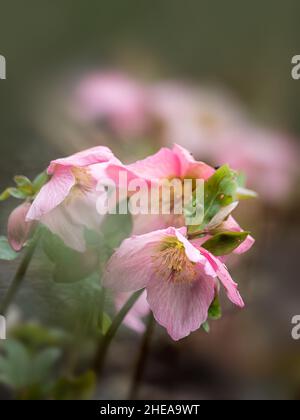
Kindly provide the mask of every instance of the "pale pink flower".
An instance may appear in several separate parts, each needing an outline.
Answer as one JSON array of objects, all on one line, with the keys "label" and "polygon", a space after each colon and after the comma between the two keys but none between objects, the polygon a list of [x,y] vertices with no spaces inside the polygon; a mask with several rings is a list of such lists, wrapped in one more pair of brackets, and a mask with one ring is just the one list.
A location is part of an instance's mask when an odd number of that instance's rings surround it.
[{"label": "pale pink flower", "polygon": [[218,142],[219,136],[233,127],[244,125],[246,120],[246,112],[238,101],[226,92],[173,81],[155,84],[150,90],[151,96],[151,109],[153,117],[159,122],[158,126],[161,127],[160,135],[163,142],[168,145],[176,143],[190,150],[196,157],[200,156],[206,160],[214,153],[214,149]]},{"label": "pale pink flower", "polygon": [[26,242],[30,237],[35,222],[30,222],[26,221],[26,216],[30,208],[31,204],[28,202],[24,202],[12,211],[9,217],[8,222],[8,229],[7,227],[8,235],[8,240],[11,246],[15,251],[19,252],[23,247]]},{"label": "pale pink flower", "polygon": [[[178,179],[182,181],[186,179],[192,180],[199,179],[206,180],[215,172],[214,168],[202,162],[196,161],[188,151],[179,145],[174,145],[172,149],[166,148],[162,148],[155,154],[144,159],[128,165],[116,164],[113,162],[107,166],[106,173],[119,187],[126,187],[133,180],[141,179],[148,183],[149,187],[163,185],[164,181]],[[170,226],[180,227],[184,225],[184,216],[174,214],[166,215],[150,215],[145,216],[141,214],[134,218],[134,234],[145,233],[154,230]],[[124,170],[127,175],[127,184],[126,186],[119,184],[122,179],[120,175]],[[182,200],[182,197],[178,197],[177,200]]]},{"label": "pale pink flower", "polygon": [[249,126],[224,132],[214,152],[214,163],[219,164],[228,163],[234,169],[242,172],[246,175],[248,185],[259,193],[261,199],[272,203],[281,201],[284,202],[295,184],[296,177],[299,172],[298,168],[299,150],[290,138],[286,135],[268,130]]},{"label": "pale pink flower", "polygon": [[[145,324],[143,320],[150,312],[150,308],[146,298],[146,292],[143,292],[141,296],[140,296],[124,319],[124,324],[129,328],[133,330],[138,333],[143,333],[145,330]],[[115,308],[119,311],[127,301],[131,295],[131,293],[121,292],[117,292],[114,297]]]},{"label": "pale pink flower", "polygon": [[111,130],[122,137],[126,136],[128,137],[137,135],[144,131],[146,123],[146,109],[147,99],[146,90],[137,81],[133,80],[121,73],[108,71],[106,72],[96,72],[88,75],[80,81],[75,93],[74,101],[77,115],[84,120],[89,121],[93,121],[97,120],[101,121]]},{"label": "pale pink flower", "polygon": [[232,302],[240,307],[245,306],[236,286],[224,264],[206,250],[186,238],[186,227],[178,229],[170,228],[132,237],[124,241],[109,261],[104,276],[104,285],[118,292],[131,292],[144,288],[147,292],[147,300],[157,322],[166,328],[171,337],[175,340],[179,340],[197,329],[207,320],[209,308],[215,296],[215,291],[218,286],[217,277],[225,287],[228,297]]},{"label": "pale pink flower", "polygon": [[110,150],[105,147],[100,146],[77,153],[69,157],[55,160],[50,163],[47,172],[51,177],[48,183],[44,185],[33,202],[28,212],[26,219],[27,221],[38,220],[49,228],[54,233],[61,237],[65,244],[78,251],[83,252],[86,248],[84,237],[84,228],[98,229],[101,223],[102,219],[96,211],[96,202],[100,195],[96,191],[96,186],[98,182],[104,174],[104,169],[108,162],[112,160],[118,162]]}]

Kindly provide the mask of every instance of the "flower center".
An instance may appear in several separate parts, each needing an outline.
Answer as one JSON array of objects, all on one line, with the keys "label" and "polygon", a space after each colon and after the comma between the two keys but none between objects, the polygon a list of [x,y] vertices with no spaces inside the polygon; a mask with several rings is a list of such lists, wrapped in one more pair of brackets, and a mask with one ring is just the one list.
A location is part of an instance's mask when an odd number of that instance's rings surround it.
[{"label": "flower center", "polygon": [[154,263],[156,271],[162,278],[168,281],[177,282],[190,282],[194,280],[196,276],[196,265],[187,258],[184,246],[177,238],[171,237],[167,237],[160,245],[158,251],[154,258]]},{"label": "flower center", "polygon": [[88,170],[85,168],[80,168],[74,167],[73,169],[72,167],[72,172],[75,178],[76,182],[75,186],[74,187],[77,192],[79,192],[83,193],[91,191],[94,186],[94,182],[92,177]]}]

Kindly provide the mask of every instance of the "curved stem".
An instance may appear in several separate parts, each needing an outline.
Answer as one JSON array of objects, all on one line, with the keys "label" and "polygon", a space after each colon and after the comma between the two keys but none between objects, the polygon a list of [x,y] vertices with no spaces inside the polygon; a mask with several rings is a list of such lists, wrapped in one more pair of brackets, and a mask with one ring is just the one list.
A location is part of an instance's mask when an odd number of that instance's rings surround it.
[{"label": "curved stem", "polygon": [[36,236],[32,241],[25,252],[25,254],[10,285],[6,294],[0,306],[0,314],[5,315],[10,305],[14,299],[26,274],[29,265],[37,245],[38,239]]},{"label": "curved stem", "polygon": [[153,335],[154,325],[155,325],[154,320],[152,313],[148,317],[147,322],[146,329],[143,336],[135,366],[130,387],[129,394],[129,400],[133,400],[137,399],[139,390],[145,369],[149,353],[150,347],[151,339]]},{"label": "curved stem", "polygon": [[136,292],[131,296],[118,313],[114,319],[108,330],[102,339],[98,348],[95,359],[94,367],[99,376],[102,372],[104,363],[109,346],[117,331],[119,327],[122,323],[129,311],[143,292],[143,289]]}]

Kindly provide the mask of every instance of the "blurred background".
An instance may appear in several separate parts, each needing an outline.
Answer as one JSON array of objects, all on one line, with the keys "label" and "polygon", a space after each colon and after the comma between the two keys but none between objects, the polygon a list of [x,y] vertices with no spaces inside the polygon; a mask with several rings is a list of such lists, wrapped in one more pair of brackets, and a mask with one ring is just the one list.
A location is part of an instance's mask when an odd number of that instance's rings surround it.
[{"label": "blurred background", "polygon": [[[238,398],[296,399],[300,397],[300,342],[291,338],[291,318],[300,312],[300,286],[297,269],[300,241],[300,200],[298,182],[300,123],[300,82],[291,78],[291,58],[299,52],[300,29],[298,20],[300,7],[298,0],[241,2],[230,0],[224,2],[193,0],[183,2],[179,0],[71,1],[0,0],[0,52],[7,60],[7,81],[0,81],[0,188],[4,191],[15,174],[23,174],[31,178],[43,170],[50,160],[98,144],[107,144],[126,163],[156,151],[162,146],[177,142],[192,151],[195,157],[217,166],[229,162],[234,168],[244,170],[249,186],[259,192],[259,199],[241,204],[237,218],[244,228],[251,231],[257,241],[255,247],[238,262],[232,262],[232,274],[238,281],[247,306],[244,311],[235,310],[229,305],[225,307],[222,319],[212,323],[210,335],[201,330],[175,344],[162,329],[156,326],[139,394],[141,398],[171,399]],[[76,339],[78,313],[84,319],[90,318],[88,307],[99,298],[95,278],[82,285],[78,282],[67,284],[55,283],[45,268],[41,279],[41,259],[35,259],[11,315],[14,339],[34,348],[70,347],[70,331]],[[131,372],[135,361],[134,351],[142,340],[140,335],[124,327],[113,346],[105,373],[106,387],[97,389],[97,398],[127,398]],[[15,271],[17,262],[1,262],[0,294],[4,293]],[[1,235],[6,235],[7,216],[17,204],[13,200],[0,204]],[[93,339],[88,333],[85,341],[80,340],[81,357],[88,359]],[[67,392],[69,384],[61,383],[59,389]],[[61,362],[64,367],[68,365],[71,355]],[[0,396],[12,395],[4,387]],[[84,386],[89,387],[89,377],[84,377]],[[71,385],[79,393],[80,384]]]}]

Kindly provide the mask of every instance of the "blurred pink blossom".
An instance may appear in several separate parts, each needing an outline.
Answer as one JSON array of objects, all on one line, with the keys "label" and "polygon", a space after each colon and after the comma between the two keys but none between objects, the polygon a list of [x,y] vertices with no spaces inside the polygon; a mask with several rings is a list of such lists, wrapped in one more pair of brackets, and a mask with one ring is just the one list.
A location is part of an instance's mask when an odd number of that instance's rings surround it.
[{"label": "blurred pink blossom", "polygon": [[242,128],[224,132],[219,142],[219,146],[215,148],[214,155],[214,163],[221,165],[227,163],[234,169],[239,171],[245,174],[250,188],[255,189],[259,194],[261,199],[273,203],[284,202],[293,189],[298,172],[298,166],[299,151],[289,136],[278,132],[248,126]]},{"label": "blurred pink blossom", "polygon": [[147,98],[146,89],[136,81],[128,77],[124,74],[116,72],[95,72],[86,76],[80,81],[75,93],[74,99],[75,105],[75,111],[79,117],[88,122],[97,120],[102,121],[108,128],[121,137],[125,137],[136,136],[144,131],[147,121],[146,116]]},{"label": "blurred pink blossom", "polygon": [[195,156],[218,166],[228,162],[235,169],[243,172],[249,180],[249,186],[259,192],[262,200],[273,203],[277,203],[286,199],[291,192],[298,174],[297,164],[299,157],[299,152],[291,138],[287,135],[262,128],[252,120],[240,103],[222,92],[197,87],[173,82],[159,84],[152,89],[152,109],[162,128],[162,141],[168,144],[175,142],[189,149]]}]

